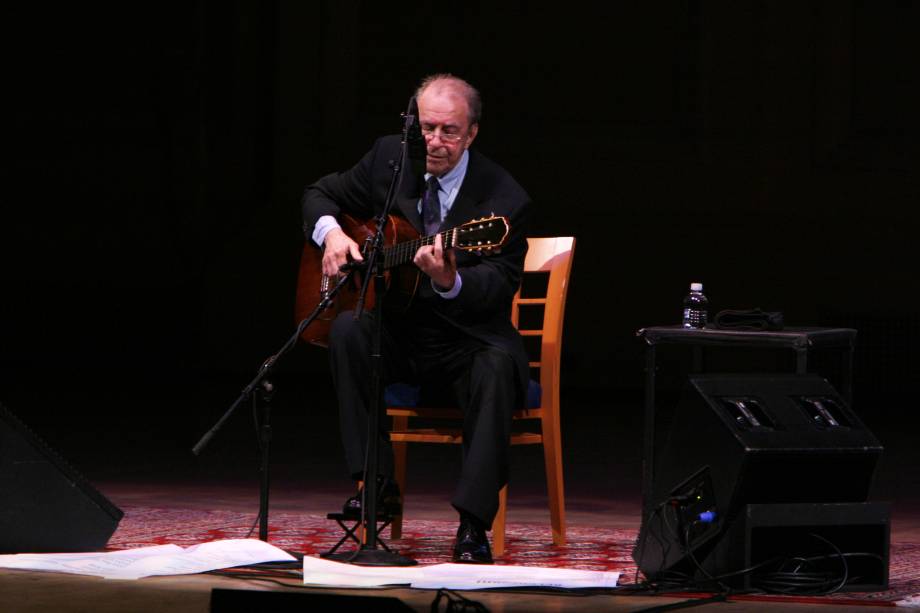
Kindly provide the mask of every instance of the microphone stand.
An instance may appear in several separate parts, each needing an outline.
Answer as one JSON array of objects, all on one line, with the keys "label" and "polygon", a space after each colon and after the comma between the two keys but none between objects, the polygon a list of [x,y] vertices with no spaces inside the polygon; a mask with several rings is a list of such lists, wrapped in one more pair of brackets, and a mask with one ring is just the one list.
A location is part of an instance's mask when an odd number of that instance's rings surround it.
[{"label": "microphone stand", "polygon": [[[268,542],[269,469],[270,445],[272,436],[269,404],[274,387],[267,377],[280,358],[294,347],[304,330],[324,311],[331,306],[335,296],[350,279],[355,269],[349,269],[329,291],[322,293],[322,298],[312,312],[299,323],[296,331],[277,352],[264,361],[255,377],[244,387],[239,396],[209,431],[204,434],[191,451],[198,456],[218,431],[242,403],[251,397],[254,414],[259,424],[258,433],[258,440],[260,452],[260,491],[259,514],[259,539]],[[259,387],[264,401],[261,419],[258,415],[258,394],[253,393]]]},{"label": "microphone stand", "polygon": [[361,317],[371,275],[373,273],[375,297],[373,315],[371,366],[371,400],[368,419],[368,431],[365,460],[364,483],[362,494],[362,523],[365,535],[361,546],[354,552],[331,555],[330,559],[365,566],[408,566],[418,564],[414,560],[391,551],[377,549],[378,536],[377,525],[377,483],[379,416],[383,406],[382,369],[383,300],[386,290],[383,255],[385,228],[395,199],[396,187],[399,183],[401,172],[407,160],[407,146],[411,130],[418,127],[416,115],[412,113],[415,107],[415,98],[411,99],[408,111],[404,115],[403,137],[399,160],[392,163],[392,175],[382,210],[376,220],[376,232],[366,246],[366,271],[354,313],[355,321]]}]

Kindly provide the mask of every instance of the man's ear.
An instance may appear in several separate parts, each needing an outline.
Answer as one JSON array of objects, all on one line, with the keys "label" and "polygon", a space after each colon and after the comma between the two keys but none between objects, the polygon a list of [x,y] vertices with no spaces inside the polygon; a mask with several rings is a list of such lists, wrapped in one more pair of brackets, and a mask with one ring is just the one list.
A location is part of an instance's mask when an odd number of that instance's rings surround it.
[{"label": "man's ear", "polygon": [[465,148],[469,148],[478,133],[478,124],[472,124],[470,127],[465,146]]}]

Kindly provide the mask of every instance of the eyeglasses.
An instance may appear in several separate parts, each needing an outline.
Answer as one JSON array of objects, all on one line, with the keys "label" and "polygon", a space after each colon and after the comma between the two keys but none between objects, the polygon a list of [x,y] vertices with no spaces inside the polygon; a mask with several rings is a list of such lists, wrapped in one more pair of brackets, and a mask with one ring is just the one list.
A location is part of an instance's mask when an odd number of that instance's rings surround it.
[{"label": "eyeglasses", "polygon": [[431,137],[438,136],[442,142],[446,142],[455,143],[462,139],[464,135],[460,133],[450,132],[445,132],[443,128],[435,128],[423,125],[421,128],[422,134],[426,137]]}]

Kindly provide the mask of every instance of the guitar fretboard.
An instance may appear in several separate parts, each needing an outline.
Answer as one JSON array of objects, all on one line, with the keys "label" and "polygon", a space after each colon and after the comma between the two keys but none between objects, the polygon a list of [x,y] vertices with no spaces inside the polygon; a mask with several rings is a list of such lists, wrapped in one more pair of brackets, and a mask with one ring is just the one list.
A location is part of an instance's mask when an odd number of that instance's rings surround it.
[{"label": "guitar fretboard", "polygon": [[[429,236],[421,237],[417,239],[407,241],[388,247],[384,248],[384,268],[387,269],[409,263],[413,260],[415,254],[420,247],[433,244],[437,234]],[[454,245],[454,238],[457,228],[453,228],[439,233],[442,239],[442,245],[444,249],[451,249]]]}]

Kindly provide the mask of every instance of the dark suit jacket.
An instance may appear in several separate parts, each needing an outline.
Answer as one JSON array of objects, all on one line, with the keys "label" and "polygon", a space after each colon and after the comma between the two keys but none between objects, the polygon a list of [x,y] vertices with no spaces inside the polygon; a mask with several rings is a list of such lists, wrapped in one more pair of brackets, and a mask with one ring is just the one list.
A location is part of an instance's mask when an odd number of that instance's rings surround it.
[{"label": "dark suit jacket", "polygon": [[[500,253],[481,256],[471,252],[457,251],[458,271],[462,279],[462,289],[456,298],[447,301],[433,292],[428,276],[423,276],[416,299],[428,306],[445,324],[494,346],[504,348],[514,357],[519,373],[520,398],[523,398],[529,376],[528,359],[520,336],[510,322],[510,309],[513,296],[519,285],[527,248],[526,235],[530,204],[529,196],[507,171],[474,150],[470,150],[467,172],[456,199],[441,227],[446,229],[492,213],[508,217],[511,228],[509,239]],[[392,173],[389,161],[399,159],[400,139],[397,135],[378,139],[372,148],[351,170],[326,176],[306,189],[302,202],[305,235],[310,240],[316,222],[323,215],[338,216],[342,211],[359,218],[371,218],[382,210]],[[422,223],[418,210],[420,191],[416,181],[406,178],[398,189],[394,212],[403,216],[421,233]],[[407,164],[404,179],[410,175]]]}]

